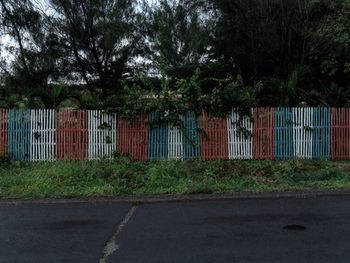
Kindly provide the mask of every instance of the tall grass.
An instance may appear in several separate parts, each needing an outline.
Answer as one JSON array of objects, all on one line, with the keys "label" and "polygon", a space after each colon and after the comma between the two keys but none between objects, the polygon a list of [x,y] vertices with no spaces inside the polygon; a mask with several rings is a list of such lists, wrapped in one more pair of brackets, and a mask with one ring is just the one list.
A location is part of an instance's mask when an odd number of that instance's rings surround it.
[{"label": "tall grass", "polygon": [[0,198],[31,198],[64,197],[118,196],[123,195],[174,194],[211,193],[224,193],[248,191],[256,192],[263,191],[278,191],[300,189],[350,188],[350,163],[345,162],[335,163],[324,161],[288,161],[284,162],[270,161],[214,161],[210,162],[198,161],[191,161],[133,162],[124,156],[113,160],[74,162],[59,162],[25,163],[21,162],[1,163],[0,168]]}]

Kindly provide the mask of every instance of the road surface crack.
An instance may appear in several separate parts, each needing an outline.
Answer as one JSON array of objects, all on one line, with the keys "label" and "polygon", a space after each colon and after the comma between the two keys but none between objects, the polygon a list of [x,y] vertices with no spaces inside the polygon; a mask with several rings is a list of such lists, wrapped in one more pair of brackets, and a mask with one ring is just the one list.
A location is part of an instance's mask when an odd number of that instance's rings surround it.
[{"label": "road surface crack", "polygon": [[99,263],[107,263],[109,258],[113,253],[119,249],[119,245],[117,243],[117,238],[118,236],[123,230],[133,215],[137,208],[137,205],[133,205],[127,213],[124,218],[119,225],[116,231],[113,235],[107,242],[103,250],[103,254],[99,261]]}]

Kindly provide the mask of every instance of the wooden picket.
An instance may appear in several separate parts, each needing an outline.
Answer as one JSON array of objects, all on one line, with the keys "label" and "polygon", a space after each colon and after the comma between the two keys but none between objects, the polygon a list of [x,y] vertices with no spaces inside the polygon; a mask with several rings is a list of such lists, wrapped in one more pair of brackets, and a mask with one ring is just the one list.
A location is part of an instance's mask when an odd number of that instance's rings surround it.
[{"label": "wooden picket", "polygon": [[128,121],[118,117],[118,124],[117,145],[117,149],[118,153],[130,156],[132,158],[135,160],[147,160],[148,154],[148,126],[147,128],[148,117],[145,113],[135,118],[131,124]]},{"label": "wooden picket", "polygon": [[56,148],[57,156],[57,160],[86,160],[88,157],[88,116],[87,111],[81,110],[65,110],[63,111],[57,112],[56,119],[56,130],[57,128],[56,136],[57,150]]},{"label": "wooden picket", "polygon": [[314,112],[313,135],[313,159],[320,159],[329,160],[330,158],[331,150],[330,152],[331,146],[331,108],[314,108]]},{"label": "wooden picket", "polygon": [[292,111],[293,136],[293,142],[294,158],[299,159],[312,159],[313,155],[313,132],[314,127],[313,122],[313,108],[293,108]]},{"label": "wooden picket", "polygon": [[168,159],[171,160],[182,160],[183,158],[183,132],[181,127],[170,125],[168,129]]},{"label": "wooden picket", "polygon": [[201,116],[200,127],[202,131],[201,136],[201,158],[204,160],[228,159],[228,139],[227,120],[223,118],[213,117],[204,111]]},{"label": "wooden picket", "polygon": [[152,123],[157,119],[157,114],[155,113],[150,113],[149,118],[151,124],[149,128],[148,150],[148,159],[151,160],[163,160],[168,158],[168,128],[166,124],[165,123],[161,124],[156,124]]},{"label": "wooden picket", "polygon": [[6,157],[8,153],[8,110],[6,109],[0,109],[0,157]]},{"label": "wooden picket", "polygon": [[350,108],[332,108],[332,127],[331,156],[332,160],[350,160]]},{"label": "wooden picket", "polygon": [[287,160],[292,159],[294,155],[293,144],[293,113],[291,108],[284,108],[280,107],[275,109],[275,160]]},{"label": "wooden picket", "polygon": [[49,160],[50,161],[55,160],[56,151],[55,132],[56,132],[55,127],[55,110],[31,110],[31,140],[32,144],[31,151],[31,161],[45,161]]},{"label": "wooden picket", "polygon": [[111,158],[117,149],[117,118],[115,114],[106,114],[99,110],[93,110],[88,112],[89,136],[89,159],[91,160],[101,158]]},{"label": "wooden picket", "polygon": [[185,160],[198,159],[200,156],[200,134],[199,121],[197,116],[192,112],[188,112],[182,116],[184,127],[183,134],[182,132],[183,137],[182,142],[183,140],[183,159]]},{"label": "wooden picket", "polygon": [[228,134],[228,147],[229,159],[252,159],[253,155],[252,150],[253,124],[250,116],[240,116],[236,110],[232,110],[227,120]]},{"label": "wooden picket", "polygon": [[255,108],[253,112],[253,158],[263,160],[273,160],[275,156],[274,142],[275,138],[275,132],[274,125],[275,121],[274,108]]},{"label": "wooden picket", "polygon": [[9,121],[8,126],[8,155],[11,160],[23,160],[27,161],[31,160],[31,110],[11,109],[8,116]]}]

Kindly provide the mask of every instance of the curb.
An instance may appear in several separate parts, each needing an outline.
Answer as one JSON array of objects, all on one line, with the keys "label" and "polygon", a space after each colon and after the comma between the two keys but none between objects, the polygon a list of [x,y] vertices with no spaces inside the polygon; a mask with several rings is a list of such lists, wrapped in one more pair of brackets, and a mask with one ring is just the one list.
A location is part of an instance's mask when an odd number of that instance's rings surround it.
[{"label": "curb", "polygon": [[227,194],[206,194],[184,195],[161,195],[139,196],[102,197],[80,198],[65,198],[25,199],[4,199],[0,200],[0,205],[44,204],[86,204],[107,203],[142,204],[165,203],[187,202],[202,201],[221,201],[259,199],[283,199],[298,198],[302,199],[307,198],[330,197],[335,196],[350,196],[350,190],[312,190],[308,191],[296,191],[274,192],[251,193],[247,192]]}]

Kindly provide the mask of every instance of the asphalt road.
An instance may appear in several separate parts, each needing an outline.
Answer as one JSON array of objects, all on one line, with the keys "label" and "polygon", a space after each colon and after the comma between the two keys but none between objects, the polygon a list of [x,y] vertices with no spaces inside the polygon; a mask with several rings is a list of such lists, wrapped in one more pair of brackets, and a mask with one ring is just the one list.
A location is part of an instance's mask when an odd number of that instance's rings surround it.
[{"label": "asphalt road", "polygon": [[350,256],[350,196],[333,196],[335,197],[236,200],[144,204],[139,205],[102,202],[75,204],[42,204],[28,203],[22,204],[0,203],[0,262],[13,263],[39,263],[72,262],[76,263],[93,262],[115,263],[120,262],[289,262],[309,262],[349,262]]}]

